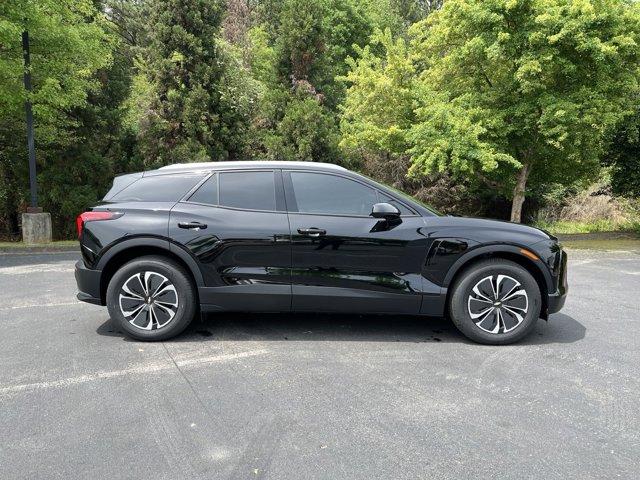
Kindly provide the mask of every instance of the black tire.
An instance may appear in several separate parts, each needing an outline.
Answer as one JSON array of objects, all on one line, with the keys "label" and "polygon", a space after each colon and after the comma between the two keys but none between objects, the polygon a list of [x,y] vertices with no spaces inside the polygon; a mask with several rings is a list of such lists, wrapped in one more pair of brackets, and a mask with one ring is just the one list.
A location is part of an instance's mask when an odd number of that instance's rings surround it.
[{"label": "black tire", "polygon": [[[191,278],[181,265],[170,259],[160,256],[145,256],[131,261],[122,266],[113,276],[108,285],[106,297],[107,306],[111,319],[129,336],[137,340],[150,341],[156,341],[165,340],[176,336],[183,332],[193,319],[198,309],[196,291]],[[150,286],[149,291],[156,288],[161,291],[167,291],[159,286],[163,276],[167,282],[162,285],[171,285],[175,288],[170,290],[164,296],[156,298],[166,308],[162,309],[156,305],[155,324],[153,318],[149,322],[148,312],[149,308],[144,301],[135,300],[133,306],[143,304],[146,311],[140,311],[141,317],[132,320],[140,326],[131,323],[133,315],[127,318],[121,309],[120,300],[124,285],[133,290],[137,283],[129,284],[128,281],[137,274],[143,274],[140,278],[143,279],[145,272],[150,272],[149,283],[156,283]],[[133,293],[147,297],[144,293],[144,286],[140,283],[140,288]],[[127,307],[127,301],[126,294],[123,303],[125,309],[130,308],[133,312],[137,307]],[[147,327],[151,322],[151,329],[147,330],[143,329],[145,322]],[[176,300],[177,306],[169,305]],[[172,317],[168,310],[174,313]]]},{"label": "black tire", "polygon": [[[484,344],[503,345],[519,341],[532,331],[540,315],[541,307],[541,298],[540,287],[532,275],[522,266],[512,261],[496,258],[481,261],[472,265],[461,273],[453,285],[449,303],[449,311],[451,319],[460,332],[473,341]],[[507,291],[513,287],[515,292],[525,291],[526,295],[519,293],[509,296]],[[501,277],[499,288],[498,299],[495,299],[495,286],[498,282]],[[486,301],[491,292],[494,298]],[[474,292],[475,286],[481,295]],[[471,315],[480,315],[474,320]],[[512,280],[521,284],[518,287]],[[492,333],[495,328],[499,329],[496,333]],[[509,299],[503,303],[500,299]],[[485,317],[484,311],[490,312]],[[520,315],[521,321],[514,312]]]}]

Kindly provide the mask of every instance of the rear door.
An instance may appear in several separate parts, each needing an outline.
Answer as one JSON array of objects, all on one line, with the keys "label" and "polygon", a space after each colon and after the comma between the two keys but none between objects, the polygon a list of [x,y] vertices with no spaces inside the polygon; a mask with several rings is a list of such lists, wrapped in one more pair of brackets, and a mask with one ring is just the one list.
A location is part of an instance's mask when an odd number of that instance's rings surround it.
[{"label": "rear door", "polygon": [[209,310],[272,311],[289,311],[291,303],[290,264],[291,260],[291,240],[287,216],[285,208],[281,174],[279,170],[236,170],[213,173],[205,182],[172,209],[170,219],[169,232],[172,239],[196,259],[204,276],[206,287],[200,290],[200,301]]},{"label": "rear door", "polygon": [[349,177],[331,173],[290,170],[283,173],[292,237],[292,306],[294,310],[394,313],[419,313],[423,289],[421,267],[424,262],[428,241],[419,231],[424,225],[423,218],[403,205],[404,215],[392,225],[385,220],[374,219],[369,215],[374,204],[389,199],[369,185]]}]

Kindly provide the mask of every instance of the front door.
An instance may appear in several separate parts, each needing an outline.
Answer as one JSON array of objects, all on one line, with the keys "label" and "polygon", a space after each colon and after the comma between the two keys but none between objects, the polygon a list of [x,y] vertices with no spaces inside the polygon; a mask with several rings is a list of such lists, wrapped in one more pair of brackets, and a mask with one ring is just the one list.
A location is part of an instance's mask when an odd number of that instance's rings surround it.
[{"label": "front door", "polygon": [[290,264],[291,260],[289,224],[285,210],[280,170],[248,170],[215,172],[186,200],[177,204],[171,211],[169,233],[177,248],[184,248],[196,259],[203,274],[206,287],[199,289],[200,301],[207,310],[274,311],[289,311],[291,303]]},{"label": "front door", "polygon": [[391,222],[370,217],[372,206],[376,203],[389,200],[382,193],[360,181],[337,174],[290,170],[283,173],[292,239],[292,309],[299,311],[339,311],[377,313],[402,313],[415,314],[420,311],[423,289],[422,269],[429,240],[419,233],[424,224],[422,217],[406,209],[398,222]]}]

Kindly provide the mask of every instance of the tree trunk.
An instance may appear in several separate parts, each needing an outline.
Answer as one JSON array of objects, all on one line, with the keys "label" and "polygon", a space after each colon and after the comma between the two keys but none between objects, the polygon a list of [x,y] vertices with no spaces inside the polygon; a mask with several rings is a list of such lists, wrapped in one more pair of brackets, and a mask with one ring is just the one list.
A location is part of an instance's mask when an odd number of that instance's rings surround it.
[{"label": "tree trunk", "polygon": [[521,223],[522,206],[525,199],[525,192],[526,184],[531,168],[531,164],[525,163],[519,173],[516,184],[513,191],[513,196],[511,214],[511,222]]}]

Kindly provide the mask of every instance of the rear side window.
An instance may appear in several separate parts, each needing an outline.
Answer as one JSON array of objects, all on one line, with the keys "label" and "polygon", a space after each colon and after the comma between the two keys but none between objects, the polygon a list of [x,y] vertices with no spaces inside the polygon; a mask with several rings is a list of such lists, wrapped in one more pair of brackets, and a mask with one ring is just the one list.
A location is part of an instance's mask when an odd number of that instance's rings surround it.
[{"label": "rear side window", "polygon": [[377,201],[377,194],[375,190],[360,183],[343,177],[325,174],[301,172],[291,172],[291,180],[299,213],[314,213],[332,215],[352,215],[365,216],[370,214],[373,206]]},{"label": "rear side window", "polygon": [[218,179],[216,174],[214,174],[209,178],[192,194],[188,201],[199,203],[214,205],[218,205]]},{"label": "rear side window", "polygon": [[247,172],[225,172],[219,174],[219,205],[230,207],[253,210],[265,210],[276,211],[275,186],[274,171],[249,171]]},{"label": "rear side window", "polygon": [[122,202],[176,202],[181,198],[204,177],[201,175],[163,175],[157,176],[144,177],[138,180],[113,196],[109,201]]}]

